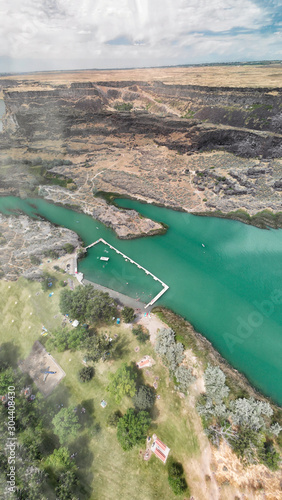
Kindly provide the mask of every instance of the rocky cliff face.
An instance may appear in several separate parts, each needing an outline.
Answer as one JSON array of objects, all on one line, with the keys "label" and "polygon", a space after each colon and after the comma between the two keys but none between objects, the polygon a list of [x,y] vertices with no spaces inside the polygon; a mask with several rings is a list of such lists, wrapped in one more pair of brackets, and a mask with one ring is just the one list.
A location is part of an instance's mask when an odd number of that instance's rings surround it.
[{"label": "rocky cliff face", "polygon": [[[30,81],[13,88],[8,86],[3,90],[6,107],[4,123],[5,132],[0,141],[4,165],[9,157],[9,172],[22,171],[12,186],[3,173],[0,179],[0,191],[5,192],[30,190],[34,192],[40,183],[40,194],[51,200],[77,206],[114,228],[121,237],[131,237],[142,233],[151,234],[161,227],[138,219],[134,213],[119,214],[114,207],[108,207],[92,195],[100,191],[107,191],[134,196],[141,199],[195,212],[220,211],[224,214],[244,208],[251,215],[263,210],[279,211],[282,181],[282,131],[281,88],[217,87],[165,84],[160,81],[101,81],[77,82],[66,85],[53,85]],[[55,165],[54,159],[62,161]]]},{"label": "rocky cliff face", "polygon": [[39,265],[42,259],[51,251],[55,252],[59,256],[65,254],[64,246],[69,243],[76,249],[80,243],[79,238],[76,233],[65,228],[55,227],[47,221],[35,220],[23,215],[16,216],[4,216],[0,214],[0,256],[1,276],[5,275],[8,280],[16,280],[21,275],[28,278],[37,278],[41,276],[42,272]]}]

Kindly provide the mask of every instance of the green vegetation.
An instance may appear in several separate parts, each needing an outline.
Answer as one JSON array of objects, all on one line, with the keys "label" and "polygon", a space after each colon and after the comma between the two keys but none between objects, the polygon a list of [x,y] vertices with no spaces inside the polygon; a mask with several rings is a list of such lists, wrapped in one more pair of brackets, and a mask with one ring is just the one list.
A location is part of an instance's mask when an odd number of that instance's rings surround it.
[{"label": "green vegetation", "polygon": [[49,351],[53,349],[57,350],[58,352],[62,352],[68,349],[74,351],[82,347],[89,335],[83,327],[77,327],[70,330],[66,328],[60,328],[52,332],[52,337],[48,337],[48,339],[46,343],[46,347]]},{"label": "green vegetation", "polygon": [[135,381],[136,379],[136,375],[131,368],[124,362],[120,367],[115,374],[110,374],[110,383],[107,388],[109,392],[115,399],[116,403],[120,403],[123,397],[127,395],[133,397],[136,391],[136,385]]},{"label": "green vegetation", "polygon": [[181,118],[186,119],[190,119],[194,117],[195,113],[195,111],[189,110],[185,113],[185,114],[181,116]]},{"label": "green vegetation", "polygon": [[[238,398],[234,400],[229,398],[230,391],[225,382],[225,376],[218,366],[208,366],[204,373],[206,393],[199,398],[197,409],[202,418],[204,427],[208,436],[214,444],[218,446],[223,438],[232,447],[235,453],[247,463],[256,463],[261,462],[273,469],[277,468],[280,459],[279,454],[275,449],[273,439],[266,438],[271,432],[271,418],[273,414],[273,410],[268,402],[257,400],[253,398]],[[279,433],[279,424],[275,426]]]},{"label": "green vegetation", "polygon": [[133,322],[135,318],[134,309],[130,307],[125,306],[122,311],[122,316],[125,323],[131,323]]},{"label": "green vegetation", "polygon": [[137,411],[145,410],[149,411],[151,409],[155,402],[156,397],[154,389],[152,387],[144,385],[141,385],[138,389],[136,393],[133,398],[133,403]]},{"label": "green vegetation", "polygon": [[88,382],[93,378],[94,374],[94,368],[90,366],[84,366],[79,372],[79,380],[84,383],[84,382]]},{"label": "green vegetation", "polygon": [[31,263],[34,265],[39,265],[41,262],[41,260],[37,257],[35,255],[31,255],[30,258]]},{"label": "green vegetation", "polygon": [[66,243],[63,248],[66,252],[66,253],[70,253],[70,254],[74,252],[74,246],[72,244],[68,243]]},{"label": "green vegetation", "polygon": [[81,426],[79,423],[78,417],[75,412],[75,406],[71,406],[67,408],[62,408],[55,416],[52,421],[54,428],[54,433],[58,436],[60,443],[64,443],[70,439],[68,438],[74,438],[76,437]]},{"label": "green vegetation", "polygon": [[132,408],[129,408],[123,417],[119,419],[117,427],[117,438],[120,443],[122,448],[126,451],[130,449],[137,444],[145,441],[147,432],[151,421],[149,414],[145,411],[141,411],[136,414]]},{"label": "green vegetation", "polygon": [[90,284],[85,286],[77,286],[73,292],[69,290],[63,290],[60,299],[60,307],[62,314],[68,314],[69,316],[82,322],[89,321],[93,322],[102,321],[110,321],[113,317],[117,315],[117,312],[115,303],[108,293],[95,290]]},{"label": "green vegetation", "polygon": [[130,103],[126,103],[124,102],[122,103],[115,103],[114,108],[118,111],[131,111],[133,107],[134,106]]},{"label": "green vegetation", "polygon": [[147,329],[143,327],[141,326],[143,325],[138,325],[132,328],[132,330],[133,336],[134,334],[139,342],[144,344],[145,342],[149,340],[150,337]]},{"label": "green vegetation", "polygon": [[185,492],[188,496],[190,495],[190,491],[188,490],[188,486],[185,479],[183,467],[181,463],[177,462],[172,458],[170,458],[168,462],[168,481],[171,488],[175,495],[179,495]]}]

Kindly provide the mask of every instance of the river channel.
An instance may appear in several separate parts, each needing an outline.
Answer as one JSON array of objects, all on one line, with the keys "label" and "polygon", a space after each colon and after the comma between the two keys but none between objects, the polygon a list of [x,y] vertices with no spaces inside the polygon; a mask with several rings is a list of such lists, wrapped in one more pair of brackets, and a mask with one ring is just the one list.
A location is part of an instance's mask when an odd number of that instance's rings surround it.
[{"label": "river channel", "polygon": [[[112,231],[90,217],[47,202],[41,199],[23,200],[11,197],[0,198],[0,211],[8,213],[12,209],[18,209],[32,216],[36,213],[59,225],[64,226],[77,232],[87,246],[101,237],[154,274],[170,287],[156,304],[168,307],[191,322],[235,368],[244,373],[253,385],[281,405],[282,399],[281,353],[282,341],[282,230],[263,230],[234,221],[208,217],[195,216],[130,200],[117,200],[120,206],[137,210],[143,215],[167,224],[169,228],[164,235],[128,240],[119,240]],[[87,278],[146,302],[161,290],[160,284],[103,244],[99,244],[88,251],[87,257],[80,262],[79,269]],[[110,257],[108,262],[99,261],[101,255]]]}]

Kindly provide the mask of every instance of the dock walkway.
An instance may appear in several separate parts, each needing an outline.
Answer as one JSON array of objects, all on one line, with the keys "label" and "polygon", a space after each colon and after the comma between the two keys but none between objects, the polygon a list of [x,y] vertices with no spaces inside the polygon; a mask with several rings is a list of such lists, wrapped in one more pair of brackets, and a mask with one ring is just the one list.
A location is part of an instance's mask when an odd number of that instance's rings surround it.
[{"label": "dock walkway", "polygon": [[148,304],[144,306],[145,309],[154,304],[169,288],[170,287],[163,282],[163,281],[158,278],[152,273],[123,253],[104,240],[102,237],[86,247],[86,250],[98,244],[98,243],[102,243],[108,246],[117,253],[121,255],[127,260],[131,263],[135,265],[140,269],[141,269],[148,275],[152,276],[154,280],[159,282],[163,286],[163,290],[156,295]]}]

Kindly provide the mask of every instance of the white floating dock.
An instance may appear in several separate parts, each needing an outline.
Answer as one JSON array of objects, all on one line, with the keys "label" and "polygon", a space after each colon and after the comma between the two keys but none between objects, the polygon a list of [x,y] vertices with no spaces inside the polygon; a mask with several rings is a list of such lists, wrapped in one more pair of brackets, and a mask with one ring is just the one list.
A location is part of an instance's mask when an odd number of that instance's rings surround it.
[{"label": "white floating dock", "polygon": [[[121,255],[126,259],[130,261],[131,263],[136,265],[139,269],[141,269],[148,275],[152,276],[154,280],[159,282],[163,286],[163,290],[156,295],[144,308],[146,308],[154,304],[169,288],[169,286],[167,285],[153,274],[142,266],[137,263],[124,254],[120,251],[111,245],[102,238],[101,238],[86,247],[86,250],[96,245],[101,242],[102,243],[106,245],[117,253]],[[100,260],[108,261],[110,257],[100,257]]]}]

